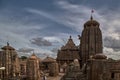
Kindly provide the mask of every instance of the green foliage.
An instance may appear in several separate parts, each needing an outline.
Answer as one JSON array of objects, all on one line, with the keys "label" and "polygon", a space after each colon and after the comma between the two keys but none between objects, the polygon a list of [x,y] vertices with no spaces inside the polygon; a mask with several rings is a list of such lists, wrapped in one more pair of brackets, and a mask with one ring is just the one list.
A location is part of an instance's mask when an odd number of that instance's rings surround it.
[{"label": "green foliage", "polygon": [[28,58],[25,56],[21,56],[21,60],[22,58],[23,60]]}]

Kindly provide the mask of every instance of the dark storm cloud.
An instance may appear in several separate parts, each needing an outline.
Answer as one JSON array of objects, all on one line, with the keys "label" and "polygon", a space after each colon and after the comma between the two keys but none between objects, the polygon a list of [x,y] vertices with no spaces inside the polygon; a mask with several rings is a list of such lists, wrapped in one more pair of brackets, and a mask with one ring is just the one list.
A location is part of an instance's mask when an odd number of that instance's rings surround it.
[{"label": "dark storm cloud", "polygon": [[111,48],[115,51],[120,51],[120,39],[115,39],[111,37],[108,36],[104,38],[104,46],[110,48]]},{"label": "dark storm cloud", "polygon": [[38,37],[39,38],[34,38],[31,40],[30,41],[31,43],[36,45],[39,46],[52,46],[52,43],[47,40],[46,40],[42,38]]},{"label": "dark storm cloud", "polygon": [[[12,37],[9,39],[10,42],[15,41],[18,43],[14,45],[18,50],[19,48],[20,55],[30,55],[34,48],[35,53],[40,56],[46,56],[42,53],[44,53],[48,54],[52,56],[56,56],[57,51],[57,47],[59,47],[63,45],[63,43],[66,43],[66,40],[62,42],[62,38],[66,39],[69,35],[75,35],[77,36],[83,30],[83,26],[84,22],[88,20],[90,16],[91,9],[94,9],[95,11],[94,15],[93,15],[96,20],[101,22],[101,25],[103,25],[103,27],[101,26],[103,33],[104,31],[103,35],[105,38],[105,43],[104,41],[105,46],[105,50],[109,52],[106,52],[110,54],[116,53],[113,57],[118,53],[120,49],[120,41],[118,37],[120,33],[119,23],[120,19],[119,15],[120,11],[120,0],[0,0],[0,35],[1,33],[0,39],[2,37],[4,41],[8,41],[9,40],[4,37],[8,36]],[[39,38],[39,35],[43,37],[45,37],[46,38]],[[22,48],[20,47],[28,47],[28,49]],[[117,36],[112,36],[113,33]],[[2,43],[1,41],[0,45],[4,45]],[[112,37],[105,37],[107,36],[111,36]],[[76,39],[75,42],[77,41]]]},{"label": "dark storm cloud", "polygon": [[34,49],[26,48],[19,48],[21,49],[17,50],[18,52],[27,53],[32,53],[30,52],[34,51]]}]

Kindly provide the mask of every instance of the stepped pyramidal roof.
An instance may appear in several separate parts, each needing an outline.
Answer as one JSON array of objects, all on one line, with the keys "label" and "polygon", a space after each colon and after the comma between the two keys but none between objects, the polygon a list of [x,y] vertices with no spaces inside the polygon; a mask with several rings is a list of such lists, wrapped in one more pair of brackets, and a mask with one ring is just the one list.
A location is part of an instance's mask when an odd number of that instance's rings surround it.
[{"label": "stepped pyramidal roof", "polygon": [[38,59],[36,55],[35,54],[34,52],[30,57],[29,59]]},{"label": "stepped pyramidal roof", "polygon": [[72,49],[77,49],[77,47],[74,43],[72,38],[71,35],[66,44],[66,45],[61,48],[61,50]]},{"label": "stepped pyramidal roof", "polygon": [[74,44],[72,37],[70,35],[70,37],[67,42],[66,45],[61,47],[61,50],[59,50],[57,56],[57,60],[67,60],[67,61],[76,59],[80,60],[78,47]]}]

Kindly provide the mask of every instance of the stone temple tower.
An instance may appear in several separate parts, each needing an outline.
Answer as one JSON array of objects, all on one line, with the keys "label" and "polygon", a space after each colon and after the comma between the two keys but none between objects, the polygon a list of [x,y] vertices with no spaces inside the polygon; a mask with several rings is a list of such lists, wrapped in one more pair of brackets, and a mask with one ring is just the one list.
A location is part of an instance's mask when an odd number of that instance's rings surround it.
[{"label": "stone temple tower", "polygon": [[15,77],[19,77],[19,75],[20,69],[18,56],[16,50],[12,47],[10,46],[8,42],[7,41],[7,45],[1,48],[2,49],[2,53],[0,57],[1,57],[2,60],[0,62],[2,62],[2,65],[0,66],[5,67],[5,70],[1,72],[3,73],[1,75],[3,76],[0,76],[0,79],[4,80],[8,80],[14,78]]},{"label": "stone temple tower", "polygon": [[27,79],[30,80],[41,80],[40,77],[40,69],[39,65],[40,61],[38,57],[33,53],[28,59],[27,61],[27,65],[26,68],[27,66],[26,72],[27,70]]},{"label": "stone temple tower", "polygon": [[100,25],[96,20],[95,21],[91,15],[90,21],[89,19],[84,25],[84,28],[82,32],[82,34],[80,38],[80,55],[82,60],[82,64],[84,64],[88,59],[96,54],[101,53],[102,53],[103,48],[102,41],[102,34],[100,28],[99,27]]}]

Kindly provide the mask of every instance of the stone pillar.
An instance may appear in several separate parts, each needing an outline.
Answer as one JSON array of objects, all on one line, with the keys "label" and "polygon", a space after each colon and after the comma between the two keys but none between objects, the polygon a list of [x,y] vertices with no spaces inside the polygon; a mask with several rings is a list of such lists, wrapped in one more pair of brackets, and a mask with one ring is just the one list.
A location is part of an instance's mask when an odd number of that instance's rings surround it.
[{"label": "stone pillar", "polygon": [[39,60],[35,54],[32,54],[28,60],[27,59],[27,64],[26,68],[27,66],[26,73],[27,71],[26,75],[27,73],[27,79],[30,80],[41,80],[40,75],[40,71]]},{"label": "stone pillar", "polygon": [[49,74],[51,76],[57,76],[59,73],[58,63],[55,62],[50,64],[50,68],[48,69],[50,69]]},{"label": "stone pillar", "polygon": [[108,71],[106,70],[108,70],[107,59],[105,58],[108,58],[104,55],[100,54],[101,55],[97,54],[99,55],[95,55],[95,58],[89,60],[89,61],[87,65],[86,72],[87,70],[87,76],[88,80],[108,80],[107,77],[109,76],[106,76]]}]

